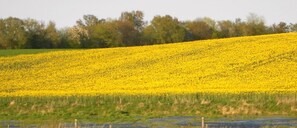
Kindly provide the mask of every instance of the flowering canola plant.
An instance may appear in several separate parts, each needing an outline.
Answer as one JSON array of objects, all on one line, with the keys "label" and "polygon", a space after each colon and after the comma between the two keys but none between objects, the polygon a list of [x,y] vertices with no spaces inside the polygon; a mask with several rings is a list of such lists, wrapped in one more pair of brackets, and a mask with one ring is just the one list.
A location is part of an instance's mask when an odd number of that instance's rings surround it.
[{"label": "flowering canola plant", "polygon": [[171,94],[208,93],[234,93],[257,92],[261,93],[290,92],[297,92],[297,33],[288,33],[286,34],[279,34],[259,36],[243,37],[187,42],[171,44],[131,47],[82,50],[69,50],[27,55],[22,55],[6,57],[0,57],[0,96],[59,96],[82,95],[92,96],[105,94],[116,95],[120,94],[135,95],[150,94],[148,95]]}]

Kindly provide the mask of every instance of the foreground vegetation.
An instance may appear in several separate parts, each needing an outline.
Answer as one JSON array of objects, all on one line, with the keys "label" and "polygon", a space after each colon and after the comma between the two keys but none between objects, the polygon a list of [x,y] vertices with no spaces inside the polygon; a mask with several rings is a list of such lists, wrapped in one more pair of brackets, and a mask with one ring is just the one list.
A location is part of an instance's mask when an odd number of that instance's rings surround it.
[{"label": "foreground vegetation", "polygon": [[267,116],[288,117],[296,117],[297,111],[297,106],[296,93],[288,94],[270,94],[266,93],[258,94],[253,93],[231,94],[208,94],[196,93],[198,94],[174,95],[143,95],[139,96],[123,95],[110,95],[90,96],[53,97],[49,96],[45,97],[12,97],[0,98],[1,103],[0,110],[0,120],[21,120],[33,123],[33,122],[52,121],[68,121],[73,122],[74,118],[81,121],[104,122],[119,122],[144,120],[155,117],[178,116],[197,116],[197,120],[202,116],[206,117],[208,121],[218,118],[228,118],[238,120],[263,117]]}]

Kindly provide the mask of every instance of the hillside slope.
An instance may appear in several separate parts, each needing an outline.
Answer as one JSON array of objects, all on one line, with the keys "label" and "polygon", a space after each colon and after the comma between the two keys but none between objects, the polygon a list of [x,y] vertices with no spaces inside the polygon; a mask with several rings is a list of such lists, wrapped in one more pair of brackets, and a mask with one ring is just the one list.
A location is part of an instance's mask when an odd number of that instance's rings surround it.
[{"label": "hillside slope", "polygon": [[199,92],[220,93],[263,92],[297,92],[297,33],[289,33],[287,34],[282,34],[234,38],[180,43],[149,46],[100,49],[61,51],[28,55],[22,55],[7,57],[0,57],[0,95],[4,96],[41,95],[39,96],[54,95],[87,95],[110,94],[153,94],[176,93],[195,93]]}]

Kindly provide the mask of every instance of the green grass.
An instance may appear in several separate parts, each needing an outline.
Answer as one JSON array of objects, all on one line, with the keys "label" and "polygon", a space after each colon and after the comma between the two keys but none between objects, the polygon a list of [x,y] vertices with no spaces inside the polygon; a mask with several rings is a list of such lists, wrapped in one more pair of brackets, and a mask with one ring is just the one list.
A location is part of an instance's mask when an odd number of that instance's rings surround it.
[{"label": "green grass", "polygon": [[282,117],[296,117],[297,113],[297,107],[296,94],[263,94],[247,93],[245,94],[226,94],[222,95],[218,94],[190,94],[182,95],[138,96],[124,96],[113,96],[105,95],[89,97],[85,96],[57,97],[4,97],[0,98],[0,120],[19,120],[27,122],[61,121],[72,121],[75,119],[82,121],[91,121],[100,123],[105,122],[119,122],[144,120],[151,118],[173,116],[195,116],[200,117],[202,116],[208,119],[226,118],[239,120],[240,119],[247,119],[259,117],[273,116]]},{"label": "green grass", "polygon": [[3,56],[13,56],[25,54],[35,54],[47,52],[58,51],[67,50],[65,49],[8,49],[6,50],[0,50],[0,57]]}]

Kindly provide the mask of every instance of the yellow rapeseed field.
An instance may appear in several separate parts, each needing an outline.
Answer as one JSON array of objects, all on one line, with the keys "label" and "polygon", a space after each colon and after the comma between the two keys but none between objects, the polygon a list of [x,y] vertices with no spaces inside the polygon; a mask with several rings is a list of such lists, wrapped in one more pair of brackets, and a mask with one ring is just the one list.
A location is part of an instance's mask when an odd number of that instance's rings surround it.
[{"label": "yellow rapeseed field", "polygon": [[297,33],[289,33],[287,34],[282,34],[235,38],[211,40],[159,45],[134,47],[81,50],[69,50],[27,55],[22,55],[7,57],[0,57],[0,96],[56,96],[79,95],[91,95],[109,94],[113,95],[122,94],[136,95],[145,94],[163,94],[172,93],[176,94],[201,93],[224,93],[265,92],[269,93],[280,92],[297,92]]}]

